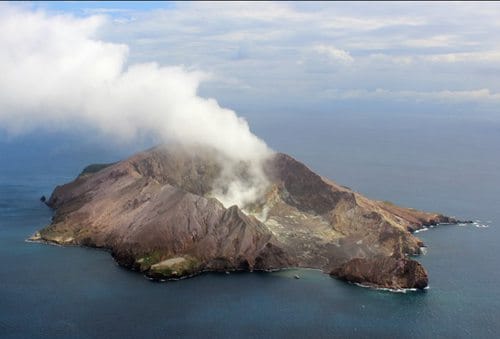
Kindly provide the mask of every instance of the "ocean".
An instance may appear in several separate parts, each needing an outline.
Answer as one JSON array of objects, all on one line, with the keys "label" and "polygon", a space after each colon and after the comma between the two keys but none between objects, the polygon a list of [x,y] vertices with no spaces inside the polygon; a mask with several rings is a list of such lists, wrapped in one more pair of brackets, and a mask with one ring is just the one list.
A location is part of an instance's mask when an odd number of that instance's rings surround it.
[{"label": "ocean", "polygon": [[500,125],[499,121],[469,117],[402,115],[324,114],[311,115],[306,119],[298,115],[276,118],[261,115],[247,117],[255,131],[275,149],[291,154],[317,172],[370,197],[421,209],[435,211],[465,219],[477,220],[476,224],[440,226],[418,234],[428,247],[427,254],[418,259],[427,268],[430,278],[430,288],[424,292],[395,293],[364,288],[336,280],[316,270],[289,270],[271,273],[206,274],[182,281],[157,283],[117,266],[109,254],[103,251],[86,248],[54,246],[24,241],[34,232],[50,222],[51,210],[38,200],[43,195],[48,196],[56,185],[72,180],[87,163],[116,161],[138,150],[139,146],[125,148],[85,142],[79,137],[36,135],[14,139],[0,137],[0,338],[99,338],[204,337],[256,338],[271,337],[302,338],[362,337],[378,338],[435,337],[458,338],[494,338],[500,334],[500,207]]}]

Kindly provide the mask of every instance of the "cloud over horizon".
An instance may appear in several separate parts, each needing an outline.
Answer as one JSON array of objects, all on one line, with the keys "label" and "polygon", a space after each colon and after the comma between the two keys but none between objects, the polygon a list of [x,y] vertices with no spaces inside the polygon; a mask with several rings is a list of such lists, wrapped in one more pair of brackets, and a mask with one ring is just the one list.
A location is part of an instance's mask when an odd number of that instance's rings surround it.
[{"label": "cloud over horizon", "polygon": [[[142,135],[150,135],[159,142],[171,142],[184,145],[202,145],[217,150],[220,155],[227,187],[218,187],[214,193],[227,205],[237,204],[242,206],[251,201],[264,189],[267,182],[262,173],[261,164],[272,152],[263,141],[252,133],[246,120],[237,116],[235,112],[221,107],[215,99],[199,97],[198,92],[199,85],[208,77],[206,73],[180,66],[162,66],[155,62],[128,63],[129,46],[105,41],[97,37],[97,32],[107,21],[106,17],[93,15],[81,18],[70,15],[54,15],[39,11],[29,11],[2,4],[0,14],[0,128],[14,134],[24,133],[39,129],[72,131],[82,124],[121,141],[131,141]],[[231,168],[241,161],[248,162],[250,176],[244,180],[236,177]]]},{"label": "cloud over horizon", "polygon": [[[205,72],[181,66],[162,66],[155,62],[127,63],[129,46],[96,39],[97,32],[107,21],[102,15],[79,18],[67,15],[48,15],[42,11],[32,12],[4,6],[0,16],[0,118],[1,126],[14,133],[20,133],[41,126],[53,129],[71,128],[76,124],[86,124],[119,138],[132,139],[145,132],[152,133],[160,139],[191,143],[208,144],[234,157],[249,158],[255,150],[266,153],[266,145],[251,133],[248,124],[233,111],[220,107],[215,99],[199,97],[197,93],[199,85],[210,77]],[[233,140],[235,145],[226,141]]]},{"label": "cloud over horizon", "polygon": [[[417,93],[460,92],[466,93],[487,90],[490,94],[500,93],[500,84],[497,80],[500,73],[500,45],[495,37],[500,34],[500,26],[497,19],[500,14],[500,5],[496,3],[343,3],[289,2],[235,3],[205,2],[131,3],[34,3],[9,5],[32,11],[37,8],[44,8],[46,13],[69,15],[84,18],[99,15],[107,18],[94,34],[98,40],[129,46],[127,65],[156,61],[159,66],[180,65],[208,73],[212,76],[199,84],[199,93],[203,96],[215,98],[225,106],[234,108],[247,114],[253,111],[270,114],[274,111],[329,110],[336,101],[349,100],[346,96],[324,96],[325,92],[352,92],[365,93],[364,102],[375,98],[371,93],[379,89],[388,92],[406,92],[404,96],[385,96],[383,100],[378,95],[376,107],[353,100],[349,103],[354,110],[384,110],[384,105],[405,100],[410,107],[415,100],[426,103],[430,110],[443,102],[444,96],[422,96]],[[478,110],[495,111],[491,97],[476,95],[468,97]],[[449,104],[458,103],[450,97]],[[413,99],[408,93],[416,93]]]},{"label": "cloud over horizon", "polygon": [[252,159],[254,181],[234,183],[217,191],[227,205],[236,200],[249,201],[266,187],[258,164],[272,152],[263,141],[253,134],[246,120],[227,107],[235,108],[250,118],[252,113],[262,118],[262,124],[285,121],[290,113],[305,119],[315,112],[339,114],[346,112],[372,112],[384,115],[389,108],[398,114],[407,111],[440,113],[440,109],[472,115],[483,114],[499,121],[500,83],[499,3],[395,3],[254,3],[105,3],[105,8],[99,3],[49,3],[0,3],[0,130],[16,136],[39,129],[71,131],[76,129],[96,131],[120,142],[145,137],[160,141],[206,144],[219,150],[232,160],[228,172],[231,178],[231,167],[236,161]]},{"label": "cloud over horizon", "polygon": [[[118,41],[126,41],[131,48],[131,59],[142,60],[153,55],[161,62],[194,65],[217,75],[201,87],[202,91],[234,106],[242,107],[262,104],[260,110],[266,110],[265,105],[292,109],[306,99],[308,107],[328,107],[330,103],[322,93],[327,90],[370,92],[380,89],[387,91],[426,92],[471,92],[485,89],[493,93],[500,93],[500,83],[496,80],[500,72],[500,45],[496,38],[500,31],[497,19],[500,14],[500,5],[495,3],[315,3],[173,3],[171,7],[145,11],[135,10],[125,15],[114,17],[118,22],[105,28],[102,34]],[[489,105],[492,101],[482,96],[474,96],[472,102]],[[432,105],[443,100],[428,95],[424,101]],[[388,96],[385,100],[390,103],[394,98]],[[407,95],[409,105],[413,100]]]}]

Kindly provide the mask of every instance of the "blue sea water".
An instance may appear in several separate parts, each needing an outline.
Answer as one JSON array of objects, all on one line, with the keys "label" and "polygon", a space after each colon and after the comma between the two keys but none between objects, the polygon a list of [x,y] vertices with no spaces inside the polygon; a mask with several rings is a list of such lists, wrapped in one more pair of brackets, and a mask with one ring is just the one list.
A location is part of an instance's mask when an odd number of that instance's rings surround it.
[{"label": "blue sea water", "polygon": [[[54,147],[57,140],[30,138],[0,142],[0,338],[50,338],[247,337],[369,337],[392,338],[403,337],[495,338],[500,334],[500,203],[500,123],[480,120],[429,118],[424,121],[417,116],[396,116],[389,118],[355,115],[318,115],[305,121],[299,117],[279,120],[252,118],[252,127],[274,148],[297,157],[318,172],[369,196],[417,208],[436,211],[468,219],[476,219],[489,227],[461,226],[442,226],[418,234],[428,246],[428,254],[419,258],[430,274],[430,288],[424,293],[393,293],[362,288],[339,281],[314,270],[292,270],[270,273],[206,274],[179,282],[154,283],[137,274],[118,267],[108,253],[93,249],[55,246],[25,242],[26,238],[50,221],[51,211],[39,201],[40,195],[49,195],[55,185],[71,180],[89,162],[114,161],[137,149],[110,150],[94,145],[81,146],[76,138],[65,139],[66,147]],[[298,273],[302,279],[293,279]]]}]

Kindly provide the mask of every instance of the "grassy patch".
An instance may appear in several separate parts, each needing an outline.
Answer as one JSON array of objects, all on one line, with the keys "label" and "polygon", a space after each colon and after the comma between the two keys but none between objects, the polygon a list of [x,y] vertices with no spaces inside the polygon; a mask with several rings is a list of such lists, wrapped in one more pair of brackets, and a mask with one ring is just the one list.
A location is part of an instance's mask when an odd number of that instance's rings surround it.
[{"label": "grassy patch", "polygon": [[147,255],[142,257],[137,260],[137,263],[140,264],[140,270],[143,271],[149,270],[151,266],[163,260],[162,255],[159,251],[153,251]]},{"label": "grassy patch", "polygon": [[160,277],[171,278],[181,277],[190,275],[194,273],[199,269],[200,265],[199,261],[195,257],[185,256],[180,257],[184,259],[182,262],[180,262],[169,265],[162,265],[154,267],[149,267],[149,273],[154,276]]}]

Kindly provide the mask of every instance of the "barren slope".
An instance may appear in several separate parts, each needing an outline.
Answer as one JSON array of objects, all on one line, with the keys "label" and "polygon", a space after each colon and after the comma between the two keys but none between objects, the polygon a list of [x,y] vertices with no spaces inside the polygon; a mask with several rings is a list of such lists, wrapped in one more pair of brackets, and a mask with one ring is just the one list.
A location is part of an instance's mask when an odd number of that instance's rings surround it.
[{"label": "barren slope", "polygon": [[[420,253],[421,241],[409,232],[425,225],[456,222],[455,220],[438,214],[421,212],[370,199],[317,175],[301,163],[284,154],[276,154],[266,163],[265,170],[271,182],[265,198],[251,206],[246,206],[246,213],[236,206],[227,208],[209,195],[221,170],[213,151],[199,148],[191,149],[156,147],[109,166],[90,168],[71,183],[56,187],[47,204],[56,210],[52,224],[37,233],[32,239],[66,244],[83,245],[109,249],[120,264],[158,278],[174,278],[192,275],[205,270],[268,270],[294,266],[318,268],[346,279],[391,288],[416,287],[421,288],[427,284],[427,274],[420,264],[405,256]],[[373,262],[383,266],[378,269],[371,268]]]}]

